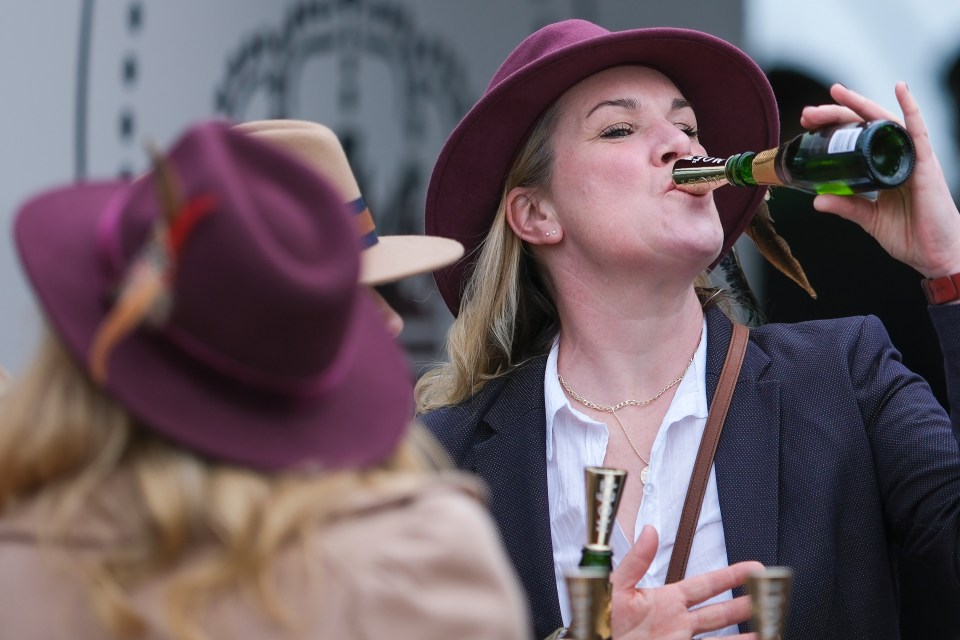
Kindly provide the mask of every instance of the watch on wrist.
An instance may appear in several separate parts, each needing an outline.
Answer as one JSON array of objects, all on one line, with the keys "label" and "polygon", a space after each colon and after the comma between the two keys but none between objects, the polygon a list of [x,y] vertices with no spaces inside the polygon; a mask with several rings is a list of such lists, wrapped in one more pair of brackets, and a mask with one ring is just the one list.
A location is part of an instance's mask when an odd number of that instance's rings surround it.
[{"label": "watch on wrist", "polygon": [[956,273],[936,278],[922,279],[921,285],[928,301],[932,305],[940,305],[960,299],[960,273]]}]

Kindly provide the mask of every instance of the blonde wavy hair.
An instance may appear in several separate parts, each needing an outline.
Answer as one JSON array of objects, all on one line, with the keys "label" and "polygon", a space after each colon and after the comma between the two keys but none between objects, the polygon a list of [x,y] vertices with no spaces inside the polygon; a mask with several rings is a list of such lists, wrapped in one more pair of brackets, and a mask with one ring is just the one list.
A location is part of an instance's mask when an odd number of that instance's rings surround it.
[{"label": "blonde wavy hair", "polygon": [[428,371],[419,378],[415,390],[417,410],[422,413],[444,406],[455,405],[469,398],[491,380],[506,374],[522,362],[549,348],[549,342],[558,328],[558,316],[553,298],[530,251],[509,227],[506,218],[506,197],[514,187],[549,186],[553,164],[553,151],[549,141],[561,111],[555,104],[541,116],[517,156],[509,173],[490,229],[479,247],[475,264],[462,293],[459,312],[447,334],[446,349],[449,360]]},{"label": "blonde wavy hair", "polygon": [[[481,390],[489,381],[504,376],[534,357],[547,353],[559,328],[560,322],[548,275],[538,264],[529,248],[510,228],[506,219],[507,196],[514,187],[549,187],[555,155],[550,143],[560,112],[556,102],[539,119],[517,156],[508,174],[490,230],[478,249],[475,264],[465,284],[458,314],[447,333],[446,346],[448,361],[439,364],[422,375],[415,388],[417,411],[423,413],[439,408],[459,404]],[[708,273],[702,273],[693,285],[709,304],[719,303],[729,313],[729,301],[712,288]]]},{"label": "blonde wavy hair", "polygon": [[[40,538],[43,549],[64,557],[84,577],[93,608],[103,624],[116,638],[135,638],[147,632],[147,623],[124,593],[153,576],[172,575],[167,604],[170,626],[177,640],[207,640],[199,621],[206,605],[218,594],[242,590],[253,592],[266,615],[294,631],[297,616],[282,605],[273,580],[273,561],[292,544],[305,541],[305,536],[336,510],[336,498],[359,488],[367,490],[395,483],[401,475],[427,478],[427,470],[447,466],[442,453],[420,428],[411,428],[394,455],[374,469],[348,472],[267,474],[207,460],[158,437],[138,425],[128,412],[94,386],[56,339],[47,335],[33,364],[0,400],[0,515],[25,502],[42,509]],[[70,556],[69,547],[56,544],[85,513],[109,514],[109,524],[125,535],[120,549],[110,549],[90,562]],[[119,477],[133,479],[125,485],[135,498],[120,513],[98,490]],[[178,562],[201,545],[214,551],[185,570],[178,569]]]}]

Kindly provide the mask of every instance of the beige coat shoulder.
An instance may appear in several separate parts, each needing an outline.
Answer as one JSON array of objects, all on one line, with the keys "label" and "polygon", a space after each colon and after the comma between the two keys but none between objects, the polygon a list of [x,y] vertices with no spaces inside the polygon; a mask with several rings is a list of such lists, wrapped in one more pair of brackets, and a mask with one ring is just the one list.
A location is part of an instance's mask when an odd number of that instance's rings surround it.
[{"label": "beige coat shoulder", "polygon": [[[299,624],[297,632],[291,634],[270,621],[249,600],[240,596],[223,598],[212,606],[204,624],[212,638],[269,639],[310,638],[418,640],[516,640],[529,637],[525,600],[484,507],[461,480],[414,483],[390,491],[388,495],[359,495],[339,517],[316,532],[305,549],[294,547],[280,558],[277,571],[279,594]],[[0,627],[3,637],[44,640],[67,637],[108,638],[91,613],[87,598],[75,579],[41,555],[22,524],[0,523]],[[149,639],[169,639],[164,608],[168,578],[163,577],[132,594],[139,610],[145,612],[155,628]]]}]

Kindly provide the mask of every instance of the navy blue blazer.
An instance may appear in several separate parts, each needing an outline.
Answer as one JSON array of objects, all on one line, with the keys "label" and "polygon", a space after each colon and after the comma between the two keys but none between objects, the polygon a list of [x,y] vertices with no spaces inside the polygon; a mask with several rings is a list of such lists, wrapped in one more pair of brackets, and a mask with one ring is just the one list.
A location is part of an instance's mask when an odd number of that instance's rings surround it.
[{"label": "navy blue blazer", "polygon": [[[798,640],[895,640],[899,638],[895,553],[898,549],[960,584],[960,429],[952,422],[923,379],[905,368],[877,317],[766,325],[754,329],[714,460],[728,561],[757,560],[766,565],[787,565],[796,571],[786,636]],[[546,477],[544,378],[546,356],[529,361],[508,376],[492,381],[465,403],[425,414],[421,419],[449,451],[458,467],[478,474],[490,488],[490,509],[529,600],[534,638],[542,638],[562,625],[554,573]],[[960,305],[929,309],[943,347],[953,416],[960,414]],[[732,330],[730,322],[719,310],[708,311],[707,394],[712,399]]]}]

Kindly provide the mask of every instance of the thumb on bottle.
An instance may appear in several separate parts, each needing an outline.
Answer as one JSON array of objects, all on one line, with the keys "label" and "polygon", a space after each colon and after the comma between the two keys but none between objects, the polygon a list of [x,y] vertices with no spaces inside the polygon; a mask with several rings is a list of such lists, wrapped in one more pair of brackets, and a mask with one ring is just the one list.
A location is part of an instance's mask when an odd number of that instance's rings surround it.
[{"label": "thumb on bottle", "polygon": [[648,570],[656,554],[658,547],[658,535],[656,529],[650,525],[645,525],[634,545],[611,574],[611,582],[613,590],[622,589],[634,589],[636,585]]}]

